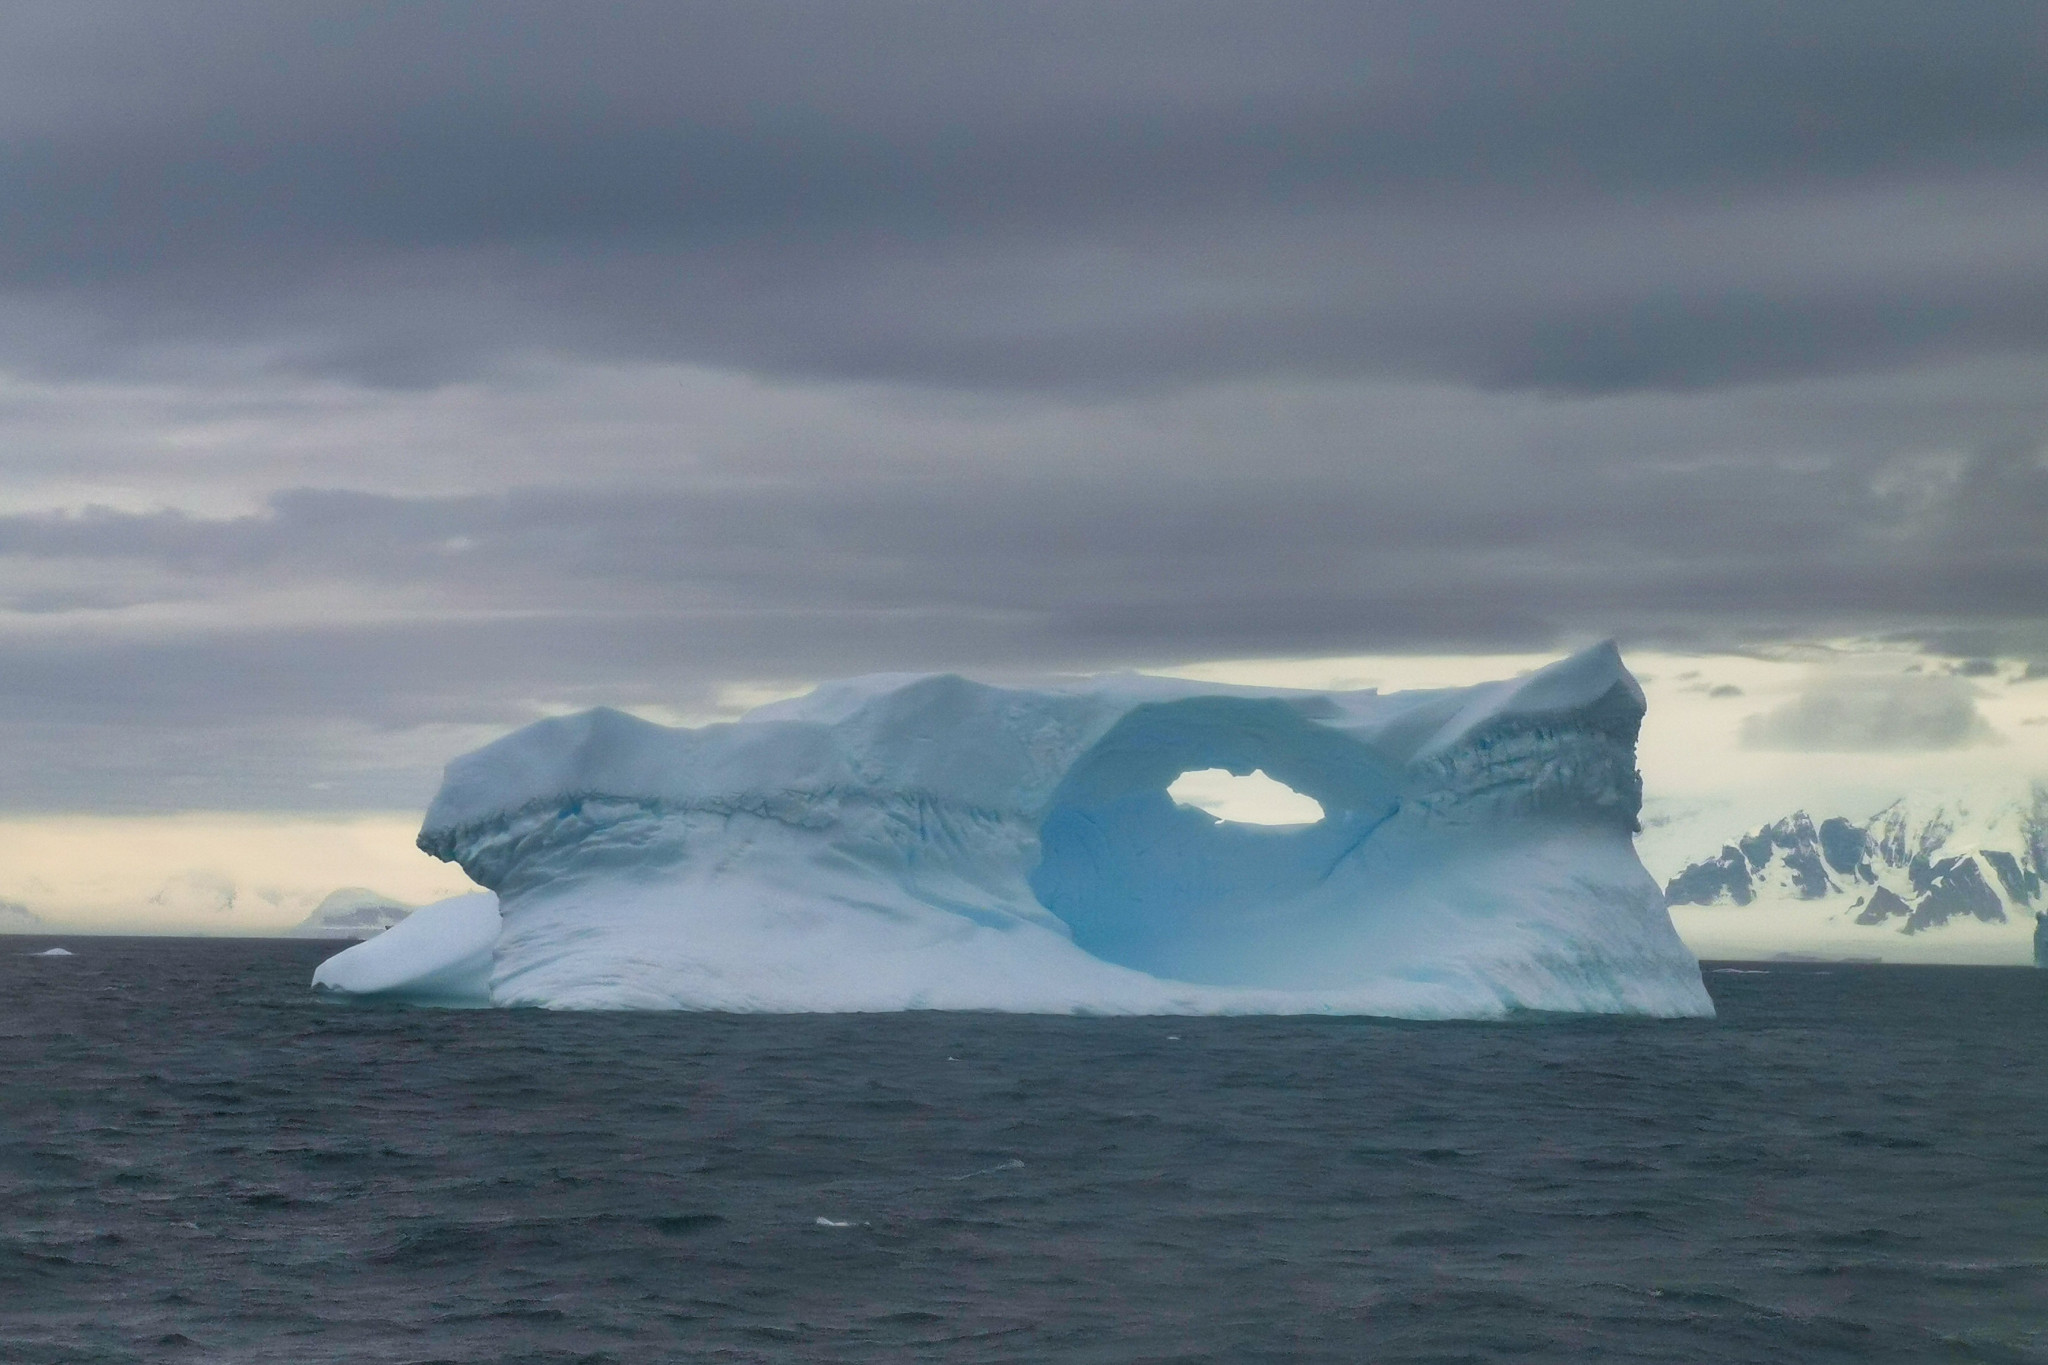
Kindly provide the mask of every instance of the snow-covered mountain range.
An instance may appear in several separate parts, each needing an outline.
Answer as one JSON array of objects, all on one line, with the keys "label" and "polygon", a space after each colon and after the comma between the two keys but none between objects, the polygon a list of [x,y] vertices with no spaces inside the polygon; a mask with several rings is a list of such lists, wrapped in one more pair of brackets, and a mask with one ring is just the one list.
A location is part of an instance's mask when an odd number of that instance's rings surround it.
[{"label": "snow-covered mountain range", "polygon": [[2048,787],[2037,784],[2027,796],[1987,805],[1922,797],[1900,797],[1868,817],[1813,816],[1804,809],[1753,829],[1684,865],[1665,885],[1675,923],[1705,956],[1742,955],[1728,949],[1746,934],[1791,935],[1798,949],[1830,957],[1864,955],[1898,960],[2029,961],[2048,966]]}]

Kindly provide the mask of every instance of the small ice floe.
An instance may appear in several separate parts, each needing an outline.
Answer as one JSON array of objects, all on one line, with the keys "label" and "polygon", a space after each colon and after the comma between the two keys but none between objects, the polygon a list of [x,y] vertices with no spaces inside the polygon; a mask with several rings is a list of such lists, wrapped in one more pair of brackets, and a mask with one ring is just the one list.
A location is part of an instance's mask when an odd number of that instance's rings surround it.
[{"label": "small ice floe", "polygon": [[63,947],[53,947],[30,955],[41,957],[67,957],[75,955]]},{"label": "small ice floe", "polygon": [[1714,968],[1709,970],[1714,974],[1730,974],[1759,975],[1770,974],[1768,969],[1715,968]]},{"label": "small ice floe", "polygon": [[816,1226],[839,1229],[854,1227],[856,1223],[852,1221],[838,1221],[821,1216],[816,1218],[815,1222]]},{"label": "small ice floe", "polygon": [[941,1178],[951,1181],[962,1181],[979,1176],[1023,1168],[1026,1163],[1021,1159],[1013,1158],[998,1164],[958,1175],[945,1176]]}]

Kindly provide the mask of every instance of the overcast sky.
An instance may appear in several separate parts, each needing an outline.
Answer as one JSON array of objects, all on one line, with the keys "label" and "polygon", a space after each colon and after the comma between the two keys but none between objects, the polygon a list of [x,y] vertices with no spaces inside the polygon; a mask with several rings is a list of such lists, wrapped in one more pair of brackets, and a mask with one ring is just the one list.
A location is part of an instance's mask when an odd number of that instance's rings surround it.
[{"label": "overcast sky", "polygon": [[[1932,678],[1977,656],[2048,661],[2048,7],[2016,3],[1199,3],[441,4],[63,3],[0,10],[0,797],[13,812],[417,809],[448,755],[543,712],[603,702],[707,715],[762,687],[869,669],[1047,670],[1385,651],[1540,653],[1615,634],[1632,649],[1771,649],[1853,634],[1934,652]],[[1985,735],[1963,682],[1921,684],[1905,709],[1964,745]],[[1807,742],[1815,720],[1793,703],[1742,733],[1777,750]]]}]

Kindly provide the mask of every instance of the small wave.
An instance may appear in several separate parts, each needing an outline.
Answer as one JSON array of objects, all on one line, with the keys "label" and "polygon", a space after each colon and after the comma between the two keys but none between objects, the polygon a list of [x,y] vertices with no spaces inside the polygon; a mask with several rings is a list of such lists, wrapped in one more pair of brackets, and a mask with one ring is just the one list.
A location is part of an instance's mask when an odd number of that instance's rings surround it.
[{"label": "small wave", "polygon": [[949,1181],[962,1181],[979,1176],[1023,1168],[1026,1163],[1021,1159],[1013,1158],[1001,1163],[961,1174],[940,1177]]}]

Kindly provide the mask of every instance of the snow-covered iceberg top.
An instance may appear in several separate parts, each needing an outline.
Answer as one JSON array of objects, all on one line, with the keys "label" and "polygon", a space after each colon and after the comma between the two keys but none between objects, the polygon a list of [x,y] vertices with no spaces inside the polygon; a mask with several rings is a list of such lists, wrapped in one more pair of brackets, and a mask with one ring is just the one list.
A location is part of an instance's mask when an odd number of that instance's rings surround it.
[{"label": "snow-covered iceberg top", "polygon": [[[989,686],[954,676],[883,676],[834,683],[727,724],[676,730],[605,709],[539,722],[452,763],[418,841],[498,894],[503,918],[488,986],[495,1004],[805,1011],[934,1008],[1117,1012],[1336,1012],[1472,1018],[1521,1009],[1703,1015],[1713,1008],[1632,844],[1641,791],[1633,756],[1644,696],[1609,644],[1518,679],[1470,688],[1388,694],[1232,687],[1128,674],[1027,689]],[[1322,821],[1287,828],[1226,823],[1166,795],[1179,773],[1206,768],[1264,772],[1322,804]]]}]

